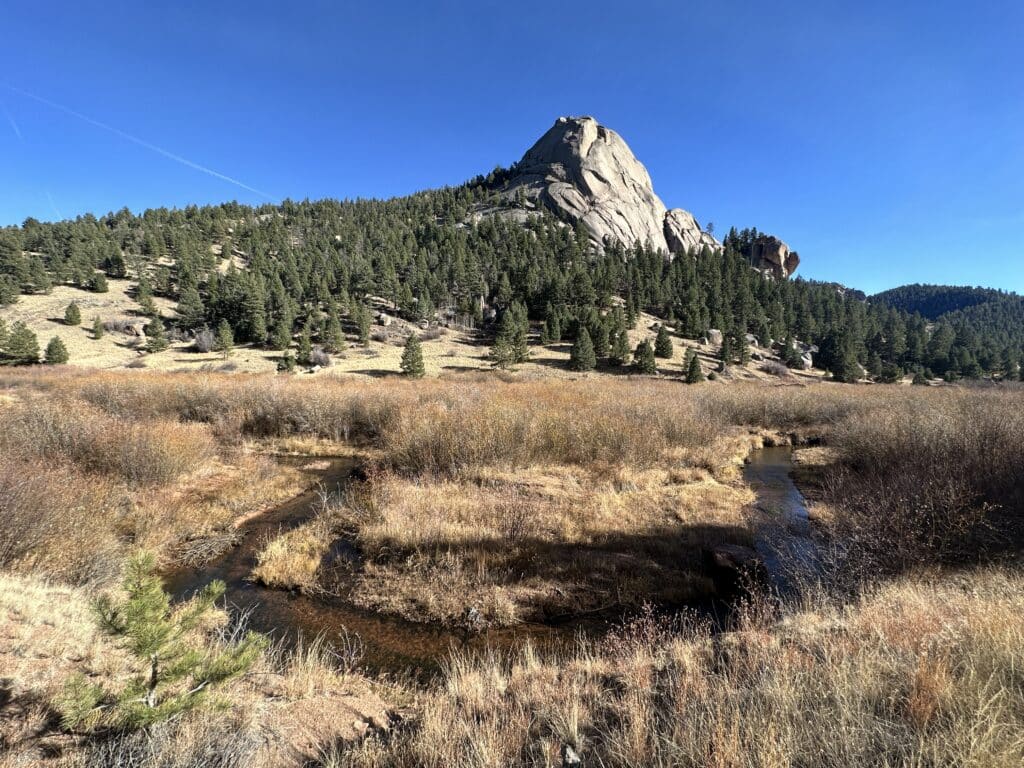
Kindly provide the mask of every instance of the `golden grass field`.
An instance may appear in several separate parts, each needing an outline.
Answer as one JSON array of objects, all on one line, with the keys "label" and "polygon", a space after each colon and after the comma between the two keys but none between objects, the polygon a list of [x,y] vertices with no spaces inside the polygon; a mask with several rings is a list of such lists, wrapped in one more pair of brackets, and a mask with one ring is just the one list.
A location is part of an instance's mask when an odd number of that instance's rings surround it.
[{"label": "golden grass field", "polygon": [[[802,384],[800,379],[684,385],[667,379],[590,376],[575,381],[477,373],[416,381],[210,372],[98,371],[69,367],[0,372],[0,765],[131,765],[558,766],[566,748],[601,766],[1019,765],[1024,757],[1024,668],[1020,565],[1024,414],[1021,390]],[[147,731],[91,738],[63,730],[53,712],[62,683],[74,671],[114,681],[133,671],[131,658],[94,626],[88,607],[91,597],[114,588],[128,555],[144,547],[166,563],[198,561],[227,545],[238,523],[297,495],[315,481],[303,464],[277,460],[278,453],[357,456],[365,478],[325,501],[309,524],[265,542],[253,579],[311,593],[342,592],[364,609],[435,623],[456,623],[469,605],[492,627],[614,605],[640,615],[626,626],[568,651],[454,654],[433,682],[373,677],[349,669],[322,643],[296,653],[277,648],[223,692],[225,708],[185,714]],[[824,440],[800,462],[820,535],[842,541],[825,584],[782,608],[754,598],[735,631],[713,635],[706,625],[643,612],[644,602],[672,605],[707,592],[696,553],[708,543],[749,541],[752,497],[738,468],[752,445],[792,437]],[[319,570],[323,552],[339,535],[352,541],[363,561],[343,584]],[[229,643],[224,616],[199,631],[205,644]],[[386,711],[402,711],[401,726],[391,726]]]}]

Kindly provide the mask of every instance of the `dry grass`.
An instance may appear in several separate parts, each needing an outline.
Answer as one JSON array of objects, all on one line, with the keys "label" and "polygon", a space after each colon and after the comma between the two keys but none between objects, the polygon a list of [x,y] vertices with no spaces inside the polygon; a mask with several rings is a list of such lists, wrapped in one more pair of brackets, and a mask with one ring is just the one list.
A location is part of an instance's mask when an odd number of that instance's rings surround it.
[{"label": "dry grass", "polygon": [[443,682],[422,700],[417,726],[385,742],[374,740],[335,758],[334,765],[475,768],[557,765],[566,744],[581,754],[584,764],[612,768],[640,766],[786,766],[908,765],[1017,766],[1024,760],[1024,584],[1019,576],[990,571],[956,583],[911,580],[873,591],[845,611],[824,607],[794,615],[780,625],[768,625],[753,615],[740,632],[713,638],[701,630],[643,619],[598,645],[586,645],[568,658],[540,658],[528,648],[511,657],[454,657]]},{"label": "dry grass", "polygon": [[[277,647],[268,652],[246,676],[230,683],[222,695],[227,708],[194,713],[137,734],[116,735],[91,742],[60,732],[52,703],[60,696],[65,679],[78,671],[97,681],[118,681],[138,672],[131,657],[98,631],[89,608],[89,593],[80,589],[52,586],[31,577],[0,576],[0,687],[5,699],[0,711],[0,766],[54,765],[67,766],[157,765],[192,766],[228,765],[264,767],[304,764],[315,757],[321,745],[359,738],[371,725],[387,726],[384,704],[366,680],[354,675],[319,641],[288,653]],[[203,630],[209,644],[231,643],[241,630],[223,613]]]}]

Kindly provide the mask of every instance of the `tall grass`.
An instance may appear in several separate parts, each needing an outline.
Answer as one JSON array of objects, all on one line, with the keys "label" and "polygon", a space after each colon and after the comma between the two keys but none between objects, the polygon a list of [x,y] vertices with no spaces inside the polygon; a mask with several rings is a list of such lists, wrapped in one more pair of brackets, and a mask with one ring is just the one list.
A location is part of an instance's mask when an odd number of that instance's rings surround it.
[{"label": "tall grass", "polygon": [[528,648],[510,657],[456,655],[440,685],[426,694],[416,725],[385,740],[373,740],[334,759],[333,765],[366,768],[415,766],[477,768],[559,765],[565,747],[572,747],[586,765],[619,768],[642,766],[814,766],[895,765],[1018,766],[1024,758],[1024,582],[1018,577],[994,572],[973,578],[970,593],[957,587],[912,581],[881,588],[846,610],[824,607],[792,617],[782,626],[765,625],[756,611],[738,633],[715,637],[698,627],[674,626],[646,616],[599,644],[586,645],[567,658],[542,658]]}]

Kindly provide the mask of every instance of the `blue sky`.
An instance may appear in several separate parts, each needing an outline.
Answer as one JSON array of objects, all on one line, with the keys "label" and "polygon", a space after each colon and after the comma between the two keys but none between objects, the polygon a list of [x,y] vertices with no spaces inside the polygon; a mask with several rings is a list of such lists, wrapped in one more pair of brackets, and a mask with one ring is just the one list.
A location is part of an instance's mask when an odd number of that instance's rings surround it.
[{"label": "blue sky", "polygon": [[[743,2],[462,2],[30,3],[20,0],[3,9],[0,73],[0,225],[128,208],[329,197],[381,197],[457,182],[515,160],[562,114],[590,114],[620,133],[652,174],[656,190],[670,207],[685,207],[721,233],[732,224],[775,232],[802,254],[802,276],[840,281],[872,292],[907,282],[983,284],[1024,292],[1024,3],[1017,2]],[[24,94],[29,93],[123,132],[117,133]],[[195,164],[242,183],[247,188],[197,169]]]}]

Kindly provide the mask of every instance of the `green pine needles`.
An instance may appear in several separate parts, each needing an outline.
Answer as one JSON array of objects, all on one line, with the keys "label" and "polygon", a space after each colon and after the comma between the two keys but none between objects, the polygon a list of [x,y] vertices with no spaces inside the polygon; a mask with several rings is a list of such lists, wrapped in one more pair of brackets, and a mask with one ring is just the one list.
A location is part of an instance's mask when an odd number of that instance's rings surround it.
[{"label": "green pine needles", "polygon": [[133,557],[127,565],[122,587],[127,596],[117,601],[106,595],[96,600],[93,607],[99,627],[106,633],[118,639],[138,663],[139,672],[120,689],[111,689],[89,682],[81,673],[67,682],[59,704],[63,723],[68,729],[143,728],[181,713],[211,703],[211,694],[217,687],[248,670],[267,647],[266,637],[250,632],[234,643],[207,643],[198,632],[198,627],[224,593],[225,585],[218,581],[211,583],[189,602],[179,607],[172,607],[160,579],[155,573],[155,559],[151,554],[143,553]]},{"label": "green pine needles", "polygon": [[425,368],[422,351],[422,345],[418,335],[414,333],[410,335],[405,345],[401,359],[400,366],[402,373],[412,378],[423,378],[425,374]]}]

